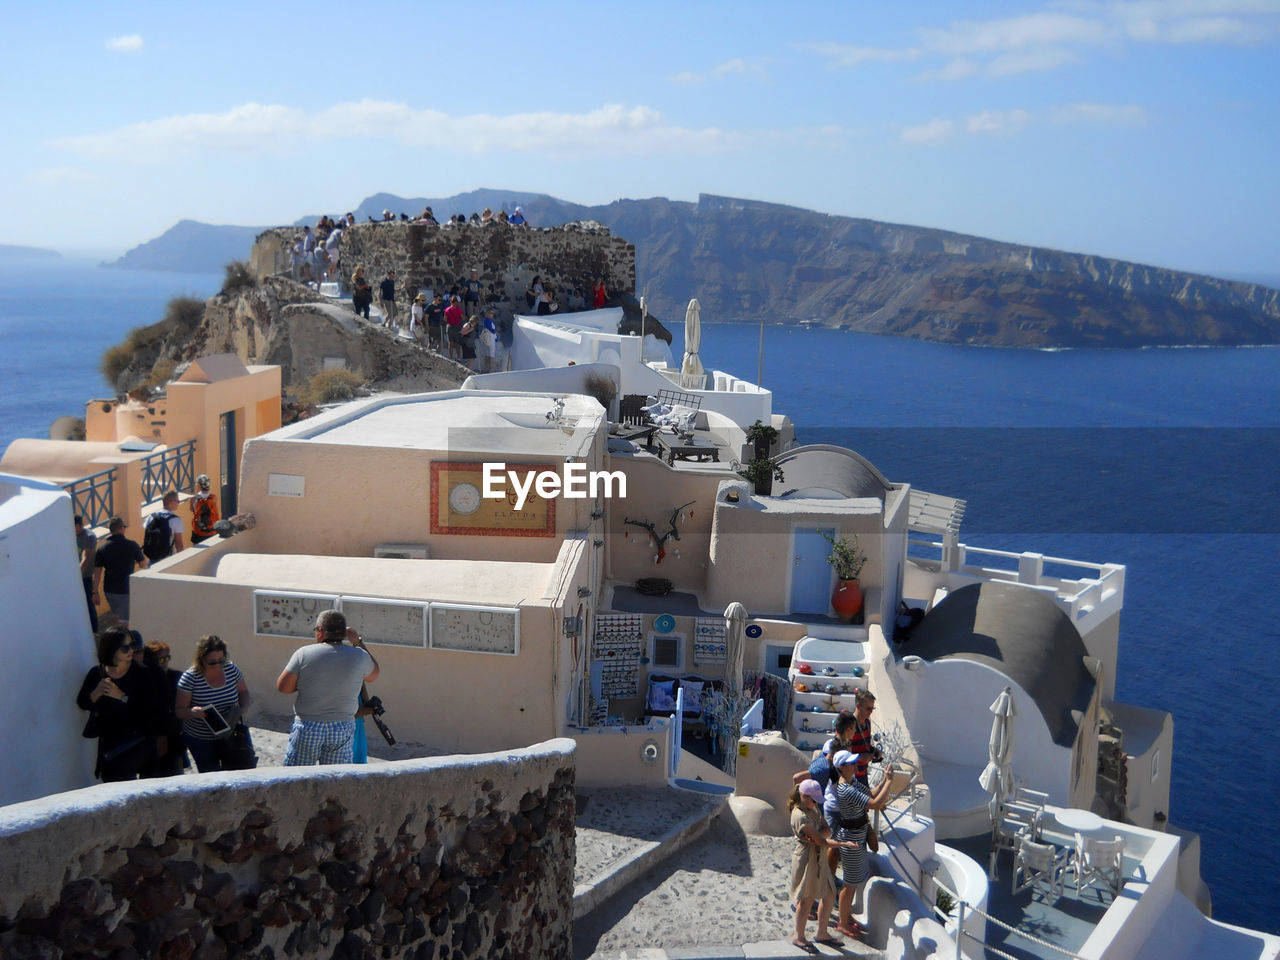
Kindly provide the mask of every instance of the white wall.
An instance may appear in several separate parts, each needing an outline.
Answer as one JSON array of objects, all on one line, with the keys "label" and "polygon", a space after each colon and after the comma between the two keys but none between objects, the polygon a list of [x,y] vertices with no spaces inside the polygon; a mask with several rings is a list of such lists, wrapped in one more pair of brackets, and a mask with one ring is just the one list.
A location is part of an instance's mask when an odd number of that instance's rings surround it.
[{"label": "white wall", "polygon": [[4,610],[5,628],[0,634],[0,655],[6,664],[7,692],[0,700],[0,727],[9,733],[4,750],[4,775],[0,777],[0,806],[85,786],[93,782],[94,742],[80,736],[88,715],[74,705],[81,682],[96,660],[79,570],[70,497],[57,487],[19,477],[0,475],[0,609]]},{"label": "white wall", "polygon": [[904,711],[912,739],[921,743],[921,756],[982,769],[988,761],[993,716],[988,709],[1005,686],[1012,686],[1017,715],[1013,724],[1013,775],[1029,787],[1048,792],[1051,803],[1069,807],[1071,749],[1054,743],[1042,714],[1031,696],[995,669],[968,660],[948,659],[923,663],[919,670],[903,672]]}]

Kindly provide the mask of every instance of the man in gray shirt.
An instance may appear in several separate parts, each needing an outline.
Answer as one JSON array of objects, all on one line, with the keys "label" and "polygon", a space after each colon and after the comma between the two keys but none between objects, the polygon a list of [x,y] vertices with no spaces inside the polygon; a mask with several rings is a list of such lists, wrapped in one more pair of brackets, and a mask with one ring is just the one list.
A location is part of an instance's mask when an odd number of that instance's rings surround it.
[{"label": "man in gray shirt", "polygon": [[285,765],[351,763],[356,708],[362,684],[376,680],[380,668],[353,628],[347,628],[344,616],[335,609],[319,613],[315,626],[315,643],[296,650],[278,679],[276,689],[285,694],[296,694],[295,715],[284,760]]}]

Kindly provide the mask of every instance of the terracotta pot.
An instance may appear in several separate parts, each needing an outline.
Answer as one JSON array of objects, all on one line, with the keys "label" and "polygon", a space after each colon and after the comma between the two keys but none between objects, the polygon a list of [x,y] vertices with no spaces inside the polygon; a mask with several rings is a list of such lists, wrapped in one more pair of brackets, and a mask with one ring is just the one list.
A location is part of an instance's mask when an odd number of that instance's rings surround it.
[{"label": "terracotta pot", "polygon": [[857,614],[862,610],[863,602],[863,596],[858,580],[840,580],[832,595],[831,604],[841,622],[850,623]]}]

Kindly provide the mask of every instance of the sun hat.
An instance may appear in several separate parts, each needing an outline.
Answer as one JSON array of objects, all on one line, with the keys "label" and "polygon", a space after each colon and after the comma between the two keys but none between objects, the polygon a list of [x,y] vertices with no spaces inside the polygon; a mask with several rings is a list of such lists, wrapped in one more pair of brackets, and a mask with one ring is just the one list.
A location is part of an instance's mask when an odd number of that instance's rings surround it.
[{"label": "sun hat", "polygon": [[800,794],[820,803],[824,801],[824,792],[821,786],[816,780],[810,779],[806,779],[800,784],[799,789]]},{"label": "sun hat", "polygon": [[832,759],[832,764],[836,769],[846,766],[856,764],[858,756],[847,750],[839,750]]}]

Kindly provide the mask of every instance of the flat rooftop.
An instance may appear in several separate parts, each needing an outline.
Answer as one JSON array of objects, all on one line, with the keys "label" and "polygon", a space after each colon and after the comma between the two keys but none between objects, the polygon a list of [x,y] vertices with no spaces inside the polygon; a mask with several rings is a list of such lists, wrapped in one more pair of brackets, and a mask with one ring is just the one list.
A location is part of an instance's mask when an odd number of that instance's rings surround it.
[{"label": "flat rooftop", "polygon": [[[420,560],[340,556],[311,556],[280,554],[229,553],[220,558],[212,577],[217,580],[248,584],[264,589],[310,592],[318,591],[394,599],[419,600],[427,597],[437,601],[507,605],[547,602],[556,595],[553,581],[559,568],[555,562],[542,563],[486,560],[429,559]],[[484,582],[483,595],[477,595],[476,583]]]},{"label": "flat rooftop", "polygon": [[308,442],[372,447],[564,456],[581,456],[603,417],[595,402],[577,395],[565,395],[561,417],[554,417],[557,397],[550,394],[515,394],[474,391],[380,398],[348,405],[314,419],[299,431],[287,430],[280,437]]}]

